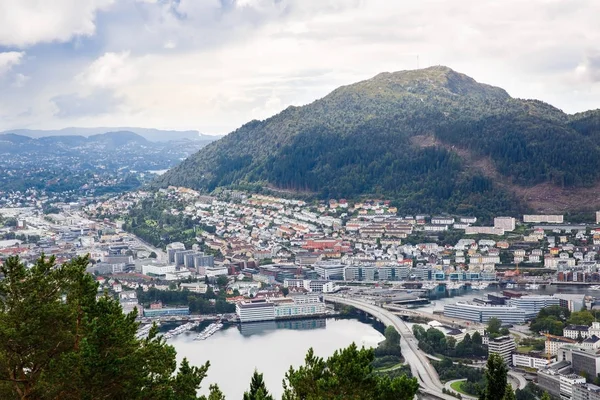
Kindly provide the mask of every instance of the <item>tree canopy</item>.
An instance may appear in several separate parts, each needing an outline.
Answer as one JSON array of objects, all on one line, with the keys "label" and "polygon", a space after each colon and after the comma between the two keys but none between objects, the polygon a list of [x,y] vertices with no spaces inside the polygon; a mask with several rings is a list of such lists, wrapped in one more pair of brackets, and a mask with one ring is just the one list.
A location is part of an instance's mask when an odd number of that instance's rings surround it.
[{"label": "tree canopy", "polygon": [[374,359],[374,350],[362,348],[358,349],[354,343],[346,348],[338,351],[326,360],[316,356],[311,348],[307,353],[304,364],[296,369],[291,367],[285,376],[283,384],[284,389],[283,400],[390,400],[412,400],[418,389],[417,379],[404,376],[392,378],[385,375],[374,374],[371,364]]},{"label": "tree canopy", "polygon": [[[184,359],[178,369],[175,350],[159,335],[156,327],[152,329],[146,339],[136,339],[137,325],[135,312],[125,316],[117,301],[105,295],[97,299],[97,285],[92,276],[85,273],[88,257],[79,257],[60,266],[56,265],[54,257],[48,258],[42,256],[29,269],[16,257],[10,257],[0,269],[5,278],[0,283],[0,399],[142,399],[146,400],[205,399],[196,395],[209,367],[208,362],[199,367],[192,366]],[[213,386],[210,392],[214,399],[218,388]]]}]

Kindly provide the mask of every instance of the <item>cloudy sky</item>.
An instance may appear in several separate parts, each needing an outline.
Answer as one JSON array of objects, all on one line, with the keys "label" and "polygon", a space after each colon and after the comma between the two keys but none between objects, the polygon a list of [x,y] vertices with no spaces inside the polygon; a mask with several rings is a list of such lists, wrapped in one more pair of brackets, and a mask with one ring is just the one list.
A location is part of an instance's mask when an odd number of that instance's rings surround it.
[{"label": "cloudy sky", "polygon": [[0,130],[19,128],[55,129],[70,126],[133,126],[176,129],[196,129],[206,133],[226,133],[251,119],[263,119],[291,105],[301,105],[323,96],[338,86],[371,77],[380,72],[417,68],[417,55],[421,67],[443,64],[483,82],[505,87],[512,96],[545,100],[570,113],[600,107],[600,0],[195,0],[0,0]]}]

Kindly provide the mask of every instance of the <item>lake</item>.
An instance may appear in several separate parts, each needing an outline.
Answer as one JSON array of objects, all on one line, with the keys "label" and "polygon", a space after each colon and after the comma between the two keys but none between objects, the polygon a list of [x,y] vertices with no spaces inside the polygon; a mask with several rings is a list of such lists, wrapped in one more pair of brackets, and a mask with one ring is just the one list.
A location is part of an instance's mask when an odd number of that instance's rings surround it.
[{"label": "lake", "polygon": [[178,361],[186,357],[192,365],[201,365],[207,361],[211,363],[207,378],[203,381],[201,393],[206,394],[210,383],[217,383],[228,399],[236,400],[242,398],[244,391],[248,390],[252,373],[256,369],[263,374],[269,391],[277,398],[281,398],[283,377],[291,365],[296,367],[303,364],[305,355],[311,346],[314,350],[316,355],[325,358],[333,354],[335,350],[346,347],[353,342],[360,346],[375,347],[385,337],[370,324],[354,319],[330,319],[318,319],[244,324],[240,326],[233,326],[220,330],[206,340],[194,342],[195,332],[189,332],[173,338],[168,342],[177,349]]}]

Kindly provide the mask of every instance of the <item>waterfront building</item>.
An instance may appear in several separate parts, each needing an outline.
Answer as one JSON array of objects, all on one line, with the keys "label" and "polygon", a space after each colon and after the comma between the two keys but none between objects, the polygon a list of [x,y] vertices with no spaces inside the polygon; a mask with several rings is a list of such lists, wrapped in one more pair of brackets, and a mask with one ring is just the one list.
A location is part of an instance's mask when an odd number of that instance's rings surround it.
[{"label": "waterfront building", "polygon": [[449,304],[444,306],[444,316],[450,318],[457,318],[482,323],[486,323],[493,317],[500,319],[504,323],[514,323],[518,324],[526,322],[525,311],[513,306],[500,306],[476,304],[467,302],[458,302],[454,304]]},{"label": "waterfront building", "polygon": [[495,353],[500,355],[504,360],[507,365],[510,365],[512,361],[512,353],[516,350],[516,346],[513,338],[509,335],[503,336],[492,339],[489,340],[488,346],[488,350],[489,354]]},{"label": "waterfront building", "polygon": [[168,308],[151,308],[143,310],[144,317],[152,317],[173,316],[181,316],[190,314],[189,307],[180,307],[172,308],[166,307]]},{"label": "waterfront building", "polygon": [[243,301],[236,304],[236,313],[241,323],[247,322],[266,321],[275,320],[275,311],[274,313],[275,306],[272,302],[268,302],[266,299],[247,301]]},{"label": "waterfront building", "polygon": [[560,305],[560,300],[554,296],[544,295],[531,295],[529,296],[524,296],[517,298],[512,298],[507,301],[507,305],[512,306],[524,311],[526,319],[531,319],[535,318],[541,309],[549,306]]},{"label": "waterfront building", "polygon": [[257,300],[247,300],[236,303],[236,313],[241,323],[247,322],[266,321],[277,319],[298,318],[316,316],[321,316],[326,314],[326,306],[319,294],[305,294],[291,295],[287,297],[273,298]]},{"label": "waterfront building", "polygon": [[395,266],[383,266],[378,268],[378,277],[380,281],[395,281],[408,279],[411,270],[407,267],[401,266]]}]

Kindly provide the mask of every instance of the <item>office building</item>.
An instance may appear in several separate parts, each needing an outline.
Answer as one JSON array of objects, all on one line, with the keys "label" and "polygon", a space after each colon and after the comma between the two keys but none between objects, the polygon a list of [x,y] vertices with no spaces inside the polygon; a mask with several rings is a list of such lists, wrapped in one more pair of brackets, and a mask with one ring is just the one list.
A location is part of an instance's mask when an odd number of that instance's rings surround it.
[{"label": "office building", "polygon": [[516,367],[533,368],[537,370],[546,367],[550,363],[556,361],[556,359],[552,358],[549,360],[541,354],[528,354],[512,353],[512,365]]},{"label": "office building", "polygon": [[500,319],[504,324],[518,324],[526,322],[525,311],[513,306],[498,306],[477,304],[466,302],[458,302],[454,304],[449,304],[444,306],[444,316],[450,318],[457,318],[482,323],[486,323],[493,317]]},{"label": "office building", "polygon": [[182,243],[178,242],[174,242],[167,245],[166,247],[168,259],[168,262],[174,264],[176,259],[175,256],[176,252],[185,250],[185,245]]},{"label": "office building", "polygon": [[596,377],[600,372],[600,355],[598,349],[590,348],[585,349],[583,348],[580,348],[571,350],[572,364],[573,371],[579,374],[584,374],[590,377]]},{"label": "office building", "polygon": [[176,308],[147,308],[143,310],[144,317],[154,317],[169,316],[186,315],[190,315],[189,307],[178,307]]},{"label": "office building", "polygon": [[147,265],[142,265],[141,270],[142,270],[142,274],[146,275],[150,275],[163,276],[169,273],[177,271],[175,265],[171,265],[149,264],[145,264]]},{"label": "office building", "polygon": [[376,271],[376,268],[371,266],[348,266],[344,268],[344,279],[347,281],[375,281],[376,279],[375,275]]},{"label": "office building", "polygon": [[516,350],[516,346],[514,340],[511,336],[507,335],[508,336],[503,336],[492,339],[489,340],[488,347],[488,353],[491,354],[495,353],[500,355],[508,366],[512,363],[512,353]]},{"label": "office building", "polygon": [[261,300],[247,301],[243,301],[236,304],[236,313],[241,323],[248,322],[265,321],[274,320],[275,316],[274,310],[276,305],[266,300],[262,299]]},{"label": "office building", "polygon": [[572,386],[572,400],[600,400],[600,387],[592,384],[581,383],[583,384],[576,384]]},{"label": "office building", "polygon": [[322,316],[327,313],[325,304],[322,299],[318,294],[299,294],[286,297],[273,298],[238,302],[236,305],[236,313],[241,323],[247,322],[266,321],[277,319],[296,318]]},{"label": "office building", "polygon": [[182,250],[178,251],[175,251],[174,255],[175,257],[175,265],[178,266],[184,266],[185,264],[185,259],[186,255],[188,255],[192,256],[195,252],[194,250]]},{"label": "office building", "polygon": [[545,368],[538,370],[538,386],[552,395],[559,398],[570,399],[573,395],[573,390],[576,385],[584,384],[586,381],[584,377],[571,372],[570,362],[560,361],[550,365]]},{"label": "office building", "polygon": [[327,280],[331,279],[332,280],[342,280],[344,277],[344,272],[345,266],[341,264],[331,263],[319,263],[314,266],[315,273],[316,272],[320,278]]},{"label": "office building", "polygon": [[508,300],[507,303],[508,306],[513,306],[525,312],[525,318],[529,320],[535,318],[541,309],[549,306],[560,305],[560,300],[554,296],[544,295],[531,295],[527,296],[523,296],[519,298],[513,298]]}]

